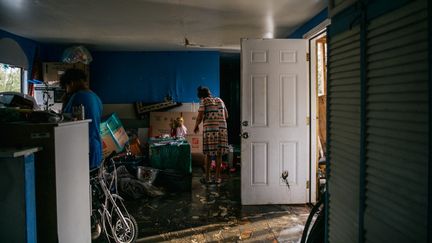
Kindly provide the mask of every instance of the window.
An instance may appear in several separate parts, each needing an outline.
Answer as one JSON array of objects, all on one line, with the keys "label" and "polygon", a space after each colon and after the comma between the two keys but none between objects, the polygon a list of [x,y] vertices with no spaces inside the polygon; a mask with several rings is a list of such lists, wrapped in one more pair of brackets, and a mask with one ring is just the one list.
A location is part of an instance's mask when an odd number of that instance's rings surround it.
[{"label": "window", "polygon": [[21,92],[22,90],[22,76],[23,78],[22,71],[24,71],[20,68],[11,66],[11,65],[0,63],[0,92],[5,92],[10,91]]}]

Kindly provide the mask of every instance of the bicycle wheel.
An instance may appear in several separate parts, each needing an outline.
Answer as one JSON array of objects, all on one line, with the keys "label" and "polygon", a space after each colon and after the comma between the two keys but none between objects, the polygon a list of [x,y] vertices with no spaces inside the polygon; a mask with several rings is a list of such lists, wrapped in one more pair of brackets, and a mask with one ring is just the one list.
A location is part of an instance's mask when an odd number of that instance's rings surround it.
[{"label": "bicycle wheel", "polygon": [[[116,217],[114,226],[113,227],[113,234],[114,238],[117,243],[130,243],[135,242],[138,236],[138,228],[136,220],[130,215],[126,215],[123,217],[124,221],[119,217]],[[126,222],[126,226],[125,223],[123,222]]]},{"label": "bicycle wheel", "polygon": [[94,211],[92,215],[91,216],[91,239],[94,240],[98,239],[102,233],[102,225],[98,217],[100,217],[98,212]]},{"label": "bicycle wheel", "polygon": [[124,204],[122,199],[117,194],[112,194],[113,198],[115,202],[116,207],[112,205],[110,212],[111,218],[111,235],[116,243],[130,243],[135,242],[138,236],[138,226],[136,221],[133,216],[129,214]]}]

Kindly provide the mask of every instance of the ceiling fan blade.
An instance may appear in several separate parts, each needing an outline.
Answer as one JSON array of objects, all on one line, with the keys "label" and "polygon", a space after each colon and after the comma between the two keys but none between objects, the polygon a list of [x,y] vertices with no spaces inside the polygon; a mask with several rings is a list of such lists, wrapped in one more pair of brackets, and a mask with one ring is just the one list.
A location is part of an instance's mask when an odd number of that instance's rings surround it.
[{"label": "ceiling fan blade", "polygon": [[190,46],[191,45],[189,39],[185,37],[184,40],[184,45],[186,46]]},{"label": "ceiling fan blade", "polygon": [[189,39],[186,37],[184,37],[184,42],[183,44],[185,48],[194,49],[198,49],[215,50],[223,52],[239,52],[240,50],[240,46],[208,46],[200,44],[195,43],[191,43]]}]

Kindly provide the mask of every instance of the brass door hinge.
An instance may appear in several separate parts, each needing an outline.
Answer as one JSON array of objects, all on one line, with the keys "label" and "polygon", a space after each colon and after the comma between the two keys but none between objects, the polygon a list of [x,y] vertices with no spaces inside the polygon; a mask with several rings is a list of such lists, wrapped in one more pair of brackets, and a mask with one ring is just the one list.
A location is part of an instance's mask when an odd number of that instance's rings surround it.
[{"label": "brass door hinge", "polygon": [[308,117],[310,116],[306,117],[306,125],[310,125],[310,117]]},{"label": "brass door hinge", "polygon": [[306,53],[306,61],[310,61],[310,53]]},{"label": "brass door hinge", "polygon": [[306,182],[306,189],[309,189],[310,187],[310,182],[308,179]]}]

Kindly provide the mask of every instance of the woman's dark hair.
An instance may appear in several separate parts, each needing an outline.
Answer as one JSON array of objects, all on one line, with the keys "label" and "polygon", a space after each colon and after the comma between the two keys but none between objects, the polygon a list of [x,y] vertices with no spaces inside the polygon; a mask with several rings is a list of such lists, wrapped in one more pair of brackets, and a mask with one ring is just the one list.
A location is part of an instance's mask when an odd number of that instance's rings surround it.
[{"label": "woman's dark hair", "polygon": [[60,86],[63,88],[67,87],[65,86],[72,83],[73,82],[86,82],[87,78],[85,73],[83,70],[74,68],[70,68],[72,69],[68,69],[61,75],[60,80]]},{"label": "woman's dark hair", "polygon": [[204,87],[200,86],[197,89],[197,94],[198,98],[206,98],[211,96],[211,93],[208,87]]}]

